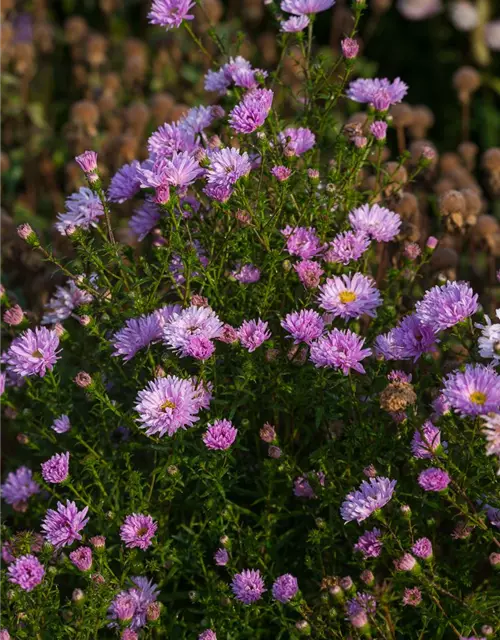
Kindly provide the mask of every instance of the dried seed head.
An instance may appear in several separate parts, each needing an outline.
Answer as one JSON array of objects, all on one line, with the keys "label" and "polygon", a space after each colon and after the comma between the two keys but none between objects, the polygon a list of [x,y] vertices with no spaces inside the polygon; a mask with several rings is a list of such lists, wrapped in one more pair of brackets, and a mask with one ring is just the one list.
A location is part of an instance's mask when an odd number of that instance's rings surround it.
[{"label": "dried seed head", "polygon": [[464,142],[459,145],[457,150],[462,158],[467,169],[470,171],[474,170],[477,154],[478,156],[479,149],[478,145],[472,142]]},{"label": "dried seed head", "polygon": [[471,66],[463,66],[457,70],[453,76],[453,86],[457,91],[460,102],[468,102],[472,93],[474,93],[479,87],[481,83],[481,78],[479,72]]},{"label": "dried seed head", "polygon": [[413,119],[409,127],[409,132],[412,137],[418,139],[423,138],[427,135],[427,130],[433,126],[435,119],[431,110],[426,105],[419,105],[412,107]]},{"label": "dried seed head", "polygon": [[404,410],[409,405],[413,405],[416,401],[417,398],[412,385],[409,383],[402,383],[396,382],[388,385],[384,391],[380,394],[380,405],[382,409],[388,412],[396,412]]},{"label": "dried seed head", "polygon": [[455,190],[451,190],[442,195],[439,200],[439,211],[444,216],[452,216],[458,214],[464,215],[466,208],[466,201],[464,195],[459,191]]},{"label": "dried seed head", "polygon": [[493,172],[500,171],[500,148],[491,148],[483,153],[481,160],[482,167],[488,171]]},{"label": "dried seed head", "polygon": [[402,103],[392,105],[389,112],[393,119],[394,126],[402,128],[411,126],[414,120],[413,110],[411,106],[407,103],[401,102]]}]

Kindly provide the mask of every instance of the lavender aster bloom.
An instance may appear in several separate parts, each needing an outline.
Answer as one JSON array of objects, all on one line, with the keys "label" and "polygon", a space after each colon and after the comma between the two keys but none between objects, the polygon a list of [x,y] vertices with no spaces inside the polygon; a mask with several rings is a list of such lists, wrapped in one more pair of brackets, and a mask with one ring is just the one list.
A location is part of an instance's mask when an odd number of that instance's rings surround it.
[{"label": "lavender aster bloom", "polygon": [[433,453],[441,446],[441,434],[440,429],[434,426],[431,421],[426,421],[422,426],[421,433],[418,429],[414,433],[411,445],[411,449],[414,457],[421,459],[429,459],[433,457]]},{"label": "lavender aster bloom", "polygon": [[222,203],[226,202],[231,196],[233,192],[233,188],[228,182],[228,184],[213,182],[208,184],[203,190],[206,195],[210,198]]},{"label": "lavender aster bloom", "polygon": [[162,157],[171,158],[176,152],[193,152],[200,146],[195,135],[194,129],[188,125],[181,126],[181,123],[165,123],[158,128],[148,139],[148,149],[150,154]]},{"label": "lavender aster bloom", "polygon": [[319,285],[321,276],[324,274],[324,271],[318,263],[313,260],[306,259],[299,262],[293,266],[302,284],[309,289],[316,289]]},{"label": "lavender aster bloom", "polygon": [[148,383],[147,387],[138,393],[135,409],[139,414],[140,428],[146,429],[146,435],[153,435],[157,434],[161,437],[166,433],[171,437],[179,428],[186,429],[199,420],[198,413],[201,408],[208,408],[211,394],[201,387],[197,387],[194,381],[190,379],[181,379],[175,376],[168,376],[163,378],[158,378]]},{"label": "lavender aster bloom", "polygon": [[416,315],[423,322],[431,325],[438,331],[451,327],[464,320],[475,313],[478,309],[478,296],[473,291],[468,283],[464,282],[448,282],[442,286],[436,286],[427,291],[423,299],[416,304]]},{"label": "lavender aster bloom", "polygon": [[352,618],[358,614],[358,613],[363,612],[367,614],[371,614],[375,613],[377,604],[375,598],[371,594],[358,592],[356,596],[352,599],[347,602],[346,609],[348,616]]},{"label": "lavender aster bloom", "polygon": [[366,204],[353,210],[349,215],[349,220],[352,226],[357,232],[365,234],[379,242],[389,242],[395,238],[399,232],[401,225],[401,218],[398,214],[376,204],[370,205]]},{"label": "lavender aster bloom", "polygon": [[44,327],[37,327],[34,331],[29,329],[13,340],[6,354],[6,361],[8,370],[20,376],[27,376],[38,375],[43,377],[47,370],[51,370],[59,358],[58,353],[59,339],[55,331],[49,330]]},{"label": "lavender aster bloom", "polygon": [[297,156],[301,155],[312,148],[316,142],[315,135],[307,128],[295,128],[289,127],[279,134],[279,140],[287,157]]},{"label": "lavender aster bloom", "polygon": [[426,491],[439,492],[445,490],[450,482],[450,478],[447,472],[438,468],[432,467],[423,471],[419,474],[418,481],[419,485]]},{"label": "lavender aster bloom", "polygon": [[10,472],[7,476],[6,481],[1,486],[1,494],[6,503],[12,505],[23,504],[27,502],[30,497],[40,491],[40,486],[32,479],[32,471],[25,466],[21,466],[14,472]]},{"label": "lavender aster bloom", "polygon": [[285,604],[295,597],[298,591],[298,583],[297,578],[290,574],[284,574],[276,579],[273,585],[272,590],[273,598]]},{"label": "lavender aster bloom", "polygon": [[484,414],[491,412],[498,413],[500,409],[500,377],[493,368],[481,365],[473,365],[467,364],[464,371],[456,371],[448,375],[444,385],[443,394],[454,410],[464,416],[468,415],[472,416]]},{"label": "lavender aster bloom", "polygon": [[282,10],[296,15],[315,14],[326,10],[330,8],[335,4],[335,0],[282,0],[281,5]]},{"label": "lavender aster bloom", "polygon": [[411,571],[416,567],[417,563],[416,559],[409,553],[405,553],[402,557],[393,561],[396,571]]},{"label": "lavender aster bloom", "polygon": [[271,168],[271,173],[278,181],[282,182],[286,181],[290,177],[291,173],[290,169],[282,165],[278,165]]},{"label": "lavender aster bloom", "polygon": [[175,350],[183,357],[190,355],[189,350],[189,342],[191,337],[195,336],[202,337],[212,340],[218,338],[222,332],[223,324],[213,310],[209,307],[203,307],[192,306],[173,315],[170,321],[166,323],[163,329],[163,338],[168,347]]},{"label": "lavender aster bloom", "polygon": [[195,15],[188,13],[196,4],[190,0],[153,0],[151,10],[148,14],[148,19],[151,24],[159,25],[164,27],[168,30],[173,28],[177,28],[182,24],[183,20],[193,20]]},{"label": "lavender aster bloom", "polygon": [[354,546],[354,550],[362,553],[364,559],[377,557],[380,555],[383,545],[382,541],[380,540],[381,532],[378,528],[375,528],[370,531],[366,531],[359,537],[357,542]]},{"label": "lavender aster bloom", "polygon": [[318,300],[320,307],[333,314],[334,317],[340,317],[344,319],[357,318],[364,314],[375,317],[375,309],[382,303],[382,299],[378,290],[374,285],[373,279],[356,272],[353,276],[347,275],[340,276],[327,279],[326,283],[320,287],[320,293]]},{"label": "lavender aster bloom", "polygon": [[226,566],[229,560],[229,555],[226,549],[222,548],[220,548],[214,553],[214,558],[216,565],[221,566]]},{"label": "lavender aster bloom", "polygon": [[194,335],[189,337],[185,349],[185,354],[199,360],[206,360],[211,357],[215,350],[215,345],[209,338],[203,335]]},{"label": "lavender aster bloom", "polygon": [[201,633],[198,637],[198,640],[217,640],[217,638],[216,634],[213,630],[209,629],[207,629]]},{"label": "lavender aster bloom", "polygon": [[436,415],[439,416],[448,414],[451,410],[451,406],[443,393],[440,393],[433,401],[431,405]]},{"label": "lavender aster bloom", "polygon": [[16,584],[25,591],[29,592],[42,582],[45,573],[45,569],[38,559],[34,555],[28,554],[18,558],[9,566],[7,570],[9,577],[9,582]]},{"label": "lavender aster bloom", "polygon": [[162,330],[157,313],[141,316],[138,318],[133,318],[126,321],[125,326],[114,334],[111,339],[111,343],[115,350],[112,355],[115,356],[121,356],[125,362],[131,360],[136,354],[140,350],[148,346],[153,342],[159,340],[162,334]]},{"label": "lavender aster bloom", "polygon": [[325,261],[332,263],[340,263],[347,266],[351,261],[357,261],[368,249],[370,245],[370,240],[366,234],[358,232],[347,231],[337,235],[330,244],[328,249],[324,256]]},{"label": "lavender aster bloom", "polygon": [[134,197],[140,191],[140,181],[137,172],[141,164],[134,159],[131,163],[123,165],[115,174],[110,182],[107,195],[110,202],[122,203]]},{"label": "lavender aster bloom", "polygon": [[176,153],[169,159],[164,159],[161,163],[163,178],[169,185],[184,188],[191,185],[200,177],[205,173],[204,169],[200,167],[199,163],[194,159],[190,153],[186,152]]},{"label": "lavender aster bloom", "polygon": [[[194,135],[202,132],[212,124],[215,120],[224,116],[225,112],[223,108],[218,105],[208,106],[201,105],[192,108],[178,121],[177,125],[181,132],[186,132]],[[191,149],[182,149],[187,150]]]},{"label": "lavender aster bloom", "polygon": [[145,551],[152,543],[152,538],[155,536],[158,526],[151,516],[147,515],[132,513],[126,517],[124,523],[120,529],[120,536],[128,548],[139,548]]},{"label": "lavender aster bloom", "polygon": [[355,520],[359,523],[366,519],[375,511],[382,508],[391,500],[396,483],[396,481],[383,477],[376,477],[362,482],[358,491],[348,494],[340,509],[341,515],[346,523]]},{"label": "lavender aster bloom", "polygon": [[244,284],[254,283],[260,280],[261,272],[259,268],[252,264],[246,264],[242,266],[238,264],[236,268],[232,273],[232,275],[235,279]]},{"label": "lavender aster bloom", "polygon": [[56,433],[60,434],[65,433],[71,429],[71,426],[68,415],[63,414],[57,418],[54,422],[51,427]]},{"label": "lavender aster bloom", "polygon": [[71,561],[79,570],[84,571],[88,571],[91,569],[93,560],[92,555],[92,551],[89,547],[81,546],[74,551],[69,554],[69,557]]},{"label": "lavender aster bloom", "polygon": [[207,180],[210,185],[221,185],[223,186],[235,184],[241,177],[248,175],[251,169],[251,165],[249,157],[246,152],[242,153],[238,150],[233,148],[223,148],[225,149],[214,151],[210,156],[210,166],[207,172]]},{"label": "lavender aster bloom", "polygon": [[423,537],[418,539],[412,547],[413,554],[419,558],[424,559],[428,559],[432,556],[433,552],[432,545],[431,541],[427,537]]},{"label": "lavender aster bloom", "polygon": [[[152,604],[156,602],[159,592],[155,583],[143,576],[131,578],[134,586],[126,591],[123,591],[115,597],[108,610],[108,618],[112,620],[119,620],[126,621],[131,620],[130,629],[135,631],[146,625],[148,608]],[[113,622],[111,626],[117,626]]]},{"label": "lavender aster bloom", "polygon": [[341,369],[344,375],[348,375],[351,368],[358,372],[364,374],[365,370],[360,361],[372,354],[371,349],[363,349],[364,339],[349,330],[339,330],[335,328],[330,332],[322,336],[311,344],[310,360],[318,367],[331,367]]},{"label": "lavender aster bloom", "polygon": [[140,242],[158,225],[161,217],[161,211],[159,206],[153,201],[148,200],[135,210],[128,223],[129,227]]},{"label": "lavender aster bloom", "polygon": [[207,430],[203,436],[203,440],[207,448],[213,450],[227,450],[234,442],[238,432],[236,428],[234,428],[232,422],[223,418],[222,420],[216,420],[213,425],[208,425]]},{"label": "lavender aster bloom", "polygon": [[65,286],[57,286],[55,294],[51,298],[45,306],[45,312],[41,324],[53,324],[61,322],[70,317],[75,309],[84,304],[89,304],[93,299],[92,295],[78,287],[73,280],[68,280]]},{"label": "lavender aster bloom", "polygon": [[287,331],[294,340],[294,344],[298,344],[302,342],[309,344],[314,340],[320,337],[324,330],[324,322],[321,316],[315,310],[303,310],[299,312],[293,312],[287,315],[285,319],[281,322],[281,326]]},{"label": "lavender aster bloom", "polygon": [[347,93],[347,97],[354,101],[361,103],[367,103],[373,106],[378,110],[383,111],[387,110],[392,105],[401,102],[407,93],[408,87],[405,83],[398,78],[391,82],[386,78],[380,79],[376,78],[374,79],[358,79],[350,83]]},{"label": "lavender aster bloom", "polygon": [[247,569],[234,576],[231,586],[231,588],[236,598],[244,604],[248,605],[261,599],[262,595],[266,590],[259,570],[253,570]]},{"label": "lavender aster bloom", "polygon": [[67,479],[69,472],[69,458],[70,454],[69,451],[63,454],[56,454],[41,465],[43,479],[47,482],[56,484],[62,482]]},{"label": "lavender aster bloom", "polygon": [[76,540],[81,540],[82,536],[78,533],[87,525],[89,519],[85,517],[88,511],[88,506],[81,511],[78,511],[75,502],[67,501],[65,506],[60,502],[57,503],[57,511],[50,509],[47,512],[42,524],[42,529],[47,540],[57,549],[71,544]]},{"label": "lavender aster bloom", "polygon": [[256,89],[247,93],[242,100],[231,112],[229,116],[229,123],[232,129],[238,133],[248,134],[253,132],[265,122],[271,108],[274,94],[272,90],[264,89]]},{"label": "lavender aster bloom", "polygon": [[265,341],[271,337],[271,333],[268,329],[268,323],[264,322],[260,319],[256,320],[244,321],[238,330],[238,337],[242,346],[247,349],[250,353],[254,351]]},{"label": "lavender aster bloom", "polygon": [[324,247],[316,234],[316,230],[311,227],[307,228],[303,227],[293,227],[287,226],[280,232],[287,240],[286,244],[288,253],[298,256],[304,260],[307,260],[317,255],[323,251]]},{"label": "lavender aster bloom", "polygon": [[370,131],[377,141],[382,141],[386,139],[387,127],[388,126],[386,122],[379,120],[375,120],[370,126]]},{"label": "lavender aster bloom", "polygon": [[392,337],[395,345],[395,353],[398,357],[404,359],[412,359],[415,363],[422,354],[435,350],[436,339],[436,335],[432,326],[421,321],[417,315],[413,314],[405,317],[393,331]]},{"label": "lavender aster bloom", "polygon": [[280,23],[280,31],[287,33],[296,33],[304,30],[310,23],[310,19],[305,15],[301,15],[299,16],[293,16],[285,20]]},{"label": "lavender aster bloom", "polygon": [[66,199],[65,205],[66,209],[65,213],[59,213],[57,217],[58,221],[55,225],[56,229],[62,234],[66,234],[68,228],[75,227],[79,227],[88,230],[91,226],[96,227],[100,217],[104,215],[104,209],[98,195],[94,194],[88,187],[81,187],[78,191]]},{"label": "lavender aster bloom", "polygon": [[374,345],[376,356],[387,360],[395,360],[402,359],[403,355],[401,346],[396,344],[395,337],[395,329],[393,329],[387,333],[377,336]]},{"label": "lavender aster bloom", "polygon": [[[478,340],[478,344],[479,354],[484,358],[490,359],[495,366],[500,365],[500,322],[493,324],[488,316],[485,316],[486,323],[485,325],[477,324],[475,326],[483,331]],[[500,309],[496,309],[496,315],[500,321]]]}]

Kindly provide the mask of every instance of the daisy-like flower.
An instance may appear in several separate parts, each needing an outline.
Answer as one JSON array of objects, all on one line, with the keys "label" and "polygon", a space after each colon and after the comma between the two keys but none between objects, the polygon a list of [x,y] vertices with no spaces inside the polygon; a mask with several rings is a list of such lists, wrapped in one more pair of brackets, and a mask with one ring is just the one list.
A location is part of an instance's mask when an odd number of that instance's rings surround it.
[{"label": "daisy-like flower", "polygon": [[298,256],[304,260],[307,260],[321,253],[325,247],[316,234],[316,230],[311,227],[307,228],[303,227],[292,227],[288,226],[280,232],[287,240],[286,244],[287,250],[289,254]]},{"label": "daisy-like flower", "polygon": [[137,171],[141,164],[137,160],[133,160],[131,163],[123,165],[114,175],[110,182],[107,195],[110,202],[122,203],[134,197],[140,190],[140,181],[138,178]]},{"label": "daisy-like flower", "polygon": [[[492,323],[489,317],[485,315],[486,325],[476,324],[475,326],[481,329],[481,336],[478,341],[478,346],[481,357],[491,360],[493,365],[500,365],[500,323]],[[496,315],[500,321],[500,309],[496,309]]]},{"label": "daisy-like flower", "polygon": [[[491,413],[490,415],[484,416],[483,433],[486,437],[487,443],[486,451],[487,455],[495,455],[500,459],[500,414]],[[497,474],[500,475],[500,466]]]},{"label": "daisy-like flower", "polygon": [[147,435],[158,435],[162,437],[166,433],[171,437],[178,429],[185,429],[190,427],[199,420],[198,413],[202,408],[208,408],[212,394],[202,386],[198,385],[191,379],[182,379],[175,376],[168,376],[162,378],[158,378],[148,383],[147,387],[138,393],[135,409],[139,414],[140,428],[145,429]]},{"label": "daisy-like flower", "polygon": [[195,15],[188,13],[196,4],[191,0],[154,0],[152,5],[151,10],[148,14],[149,23],[164,27],[168,30],[179,27],[184,20],[193,20]]},{"label": "daisy-like flower", "polygon": [[67,501],[65,506],[60,502],[57,503],[57,511],[49,508],[42,523],[42,530],[47,540],[57,549],[67,545],[71,545],[75,540],[81,540],[82,536],[79,532],[85,527],[89,519],[85,517],[88,511],[88,505],[81,512],[77,508],[75,502]]},{"label": "daisy-like flower", "polygon": [[251,604],[261,599],[263,593],[266,591],[263,579],[259,570],[255,570],[247,569],[234,576],[231,586],[231,588],[236,598],[244,604]]},{"label": "daisy-like flower", "polygon": [[231,421],[224,419],[220,420],[216,420],[213,425],[208,425],[207,430],[203,436],[203,442],[208,449],[215,450],[227,450],[234,442],[238,432],[234,427]]},{"label": "daisy-like flower", "polygon": [[287,33],[295,33],[303,31],[309,24],[310,20],[307,15],[302,15],[298,16],[292,16],[286,20],[282,21],[280,24],[280,31]]},{"label": "daisy-like flower", "polygon": [[224,110],[220,105],[207,106],[202,105],[192,108],[178,121],[177,126],[183,132],[188,132],[194,135],[202,132],[212,124],[216,119],[221,118],[226,114]]},{"label": "daisy-like flower", "polygon": [[45,376],[47,369],[52,370],[56,362],[59,358],[58,353],[59,339],[55,331],[47,329],[46,327],[37,327],[34,331],[29,329],[13,340],[6,354],[6,359],[7,369],[20,376],[30,376],[34,375]]},{"label": "daisy-like flower", "polygon": [[55,224],[56,229],[65,236],[69,228],[78,227],[87,230],[92,226],[97,226],[100,217],[104,215],[104,209],[98,195],[94,194],[93,191],[86,187],[81,187],[78,191],[66,199],[65,206],[66,210],[65,213],[59,213],[57,217],[58,221]]},{"label": "daisy-like flower", "polygon": [[417,540],[412,547],[412,551],[415,556],[422,559],[427,560],[432,557],[433,553],[432,543],[428,538],[422,537]]},{"label": "daisy-like flower", "polygon": [[57,286],[55,294],[51,297],[49,301],[45,306],[45,311],[41,323],[42,325],[49,324],[55,324],[63,321],[70,317],[75,309],[84,304],[88,304],[93,301],[93,296],[89,293],[79,288],[73,280],[68,280],[65,286]]},{"label": "daisy-like flower", "polygon": [[394,359],[411,359],[415,362],[419,359],[422,354],[435,351],[436,347],[436,335],[432,326],[421,321],[414,313],[405,317],[392,332],[392,337],[395,347],[394,352]]},{"label": "daisy-like flower", "polygon": [[81,546],[74,551],[69,554],[70,561],[81,571],[88,571],[91,569],[93,560],[92,551],[89,547]]},{"label": "daisy-like flower", "polygon": [[412,454],[415,458],[424,459],[430,459],[441,445],[441,433],[440,429],[434,426],[431,421],[426,421],[422,426],[421,430],[416,430],[414,433],[411,445]]},{"label": "daisy-like flower", "polygon": [[206,172],[193,157],[190,153],[186,152],[176,153],[170,159],[166,158],[162,163],[162,171],[165,181],[171,186],[179,187],[182,189],[189,186]]},{"label": "daisy-like flower", "polygon": [[500,377],[493,368],[481,365],[473,365],[467,364],[464,371],[456,371],[448,375],[444,385],[443,394],[454,410],[462,415],[476,416],[491,412],[498,413],[500,409]]},{"label": "daisy-like flower", "polygon": [[30,592],[41,583],[45,574],[45,569],[38,559],[34,555],[28,554],[20,557],[10,564],[7,570],[9,577],[9,582],[16,584],[25,591]]},{"label": "daisy-like flower", "polygon": [[297,15],[315,14],[326,10],[330,8],[335,4],[335,0],[282,0],[281,5],[281,10]]},{"label": "daisy-like flower", "polygon": [[359,336],[355,333],[349,330],[340,330],[335,328],[311,343],[310,358],[313,363],[318,367],[331,367],[340,369],[344,375],[348,375],[351,368],[358,372],[364,374],[365,370],[360,361],[372,354],[371,349],[363,349],[364,343],[364,339]]},{"label": "daisy-like flower", "polygon": [[351,261],[357,261],[368,249],[370,245],[370,240],[366,234],[359,232],[346,231],[337,235],[330,244],[328,249],[325,253],[324,258],[326,262],[333,263],[340,263],[347,266]]},{"label": "daisy-like flower", "polygon": [[148,139],[148,149],[150,154],[162,157],[171,158],[176,152],[192,152],[199,147],[193,128],[186,126],[182,127],[179,123],[165,123],[158,128]]},{"label": "daisy-like flower", "polygon": [[242,346],[247,349],[250,353],[254,351],[265,341],[271,337],[271,333],[268,329],[268,323],[263,321],[260,318],[256,320],[244,321],[238,330],[238,337]]},{"label": "daisy-like flower", "polygon": [[237,149],[233,148],[225,148],[213,152],[210,157],[210,165],[207,172],[207,180],[209,184],[226,184],[233,185],[242,177],[248,175],[251,169],[251,165],[249,157],[246,152],[242,153]]},{"label": "daisy-like flower", "polygon": [[69,463],[70,451],[62,454],[56,454],[41,465],[42,476],[45,481],[52,484],[60,483],[67,479],[69,472]]},{"label": "daisy-like flower", "polygon": [[378,290],[374,285],[373,279],[360,273],[356,273],[352,276],[348,275],[338,276],[327,279],[326,283],[320,287],[320,294],[318,298],[319,306],[330,313],[335,317],[340,317],[344,319],[357,318],[364,314],[375,317],[375,309],[383,302]]},{"label": "daisy-like flower", "polygon": [[[129,628],[134,631],[139,629],[146,625],[147,619],[148,608],[156,602],[159,592],[156,585],[145,577],[139,576],[131,579],[134,586],[125,591],[120,592],[115,598],[109,607],[107,616],[109,620],[130,621]],[[118,626],[113,621],[112,626]]]},{"label": "daisy-like flower", "polygon": [[303,310],[299,312],[293,312],[287,315],[280,325],[291,335],[289,337],[293,338],[294,344],[298,344],[302,342],[309,344],[314,340],[320,337],[324,330],[324,322],[320,314],[313,310]]},{"label": "daisy-like flower", "polygon": [[301,155],[309,150],[314,146],[316,141],[315,136],[308,128],[295,128],[289,127],[279,134],[279,141],[282,145],[285,156],[290,157]]},{"label": "daisy-like flower", "polygon": [[272,590],[273,598],[278,601],[283,603],[287,603],[294,598],[298,591],[298,583],[297,578],[290,574],[284,574],[276,579],[273,585]]},{"label": "daisy-like flower", "polygon": [[439,492],[445,490],[449,484],[451,480],[447,472],[436,467],[432,467],[420,472],[418,479],[418,484],[426,491]]},{"label": "daisy-like flower", "polygon": [[169,322],[166,323],[163,329],[163,339],[167,346],[172,349],[177,351],[182,358],[190,354],[189,343],[193,336],[203,337],[209,340],[213,340],[219,337],[222,332],[223,324],[219,318],[210,307],[198,307],[193,305],[173,315]]},{"label": "daisy-like flower", "polygon": [[63,414],[57,418],[52,425],[51,429],[57,433],[60,434],[68,432],[71,428],[69,417],[65,414]]},{"label": "daisy-like flower", "polygon": [[382,532],[377,528],[375,528],[370,531],[366,531],[359,537],[357,542],[354,546],[354,550],[360,552],[365,559],[378,557],[380,555],[383,545],[382,541],[380,539]]},{"label": "daisy-like flower", "polygon": [[272,90],[264,89],[254,89],[246,94],[243,99],[231,112],[229,116],[229,123],[232,129],[238,133],[249,134],[253,132],[261,126],[265,121],[271,108],[274,94]]},{"label": "daisy-like flower", "polygon": [[366,204],[356,208],[350,212],[349,217],[350,223],[356,232],[365,234],[379,242],[388,242],[394,239],[398,235],[401,225],[401,218],[398,214],[376,204],[370,205]]},{"label": "daisy-like flower", "polygon": [[155,536],[158,526],[150,515],[132,513],[126,517],[124,522],[120,529],[120,536],[128,548],[138,548],[145,551],[152,543],[152,538]]},{"label": "daisy-like flower", "polygon": [[385,111],[392,105],[401,102],[405,96],[408,90],[408,86],[398,78],[391,82],[386,78],[380,79],[377,78],[373,79],[358,79],[350,83],[347,93],[347,97],[356,102],[369,104],[380,111]]},{"label": "daisy-like flower", "polygon": [[359,523],[363,521],[367,518],[374,512],[384,507],[391,499],[397,482],[384,477],[376,477],[362,482],[358,490],[347,495],[345,500],[342,505],[340,511],[342,517],[345,523],[355,520]]},{"label": "daisy-like flower", "polygon": [[142,241],[159,223],[161,216],[161,211],[159,206],[154,202],[150,200],[146,200],[141,206],[135,209],[134,213],[129,220],[128,225],[132,232],[137,238],[138,241]]},{"label": "daisy-like flower", "polygon": [[32,479],[32,471],[25,466],[21,466],[14,472],[10,472],[7,476],[6,480],[1,486],[1,491],[2,497],[8,504],[21,506],[26,504],[29,498],[40,491],[40,486]]},{"label": "daisy-like flower", "polygon": [[396,344],[395,337],[395,329],[393,329],[387,333],[377,336],[374,345],[375,352],[378,358],[389,360],[396,360],[403,359],[402,349],[401,346]]},{"label": "daisy-like flower", "polygon": [[244,284],[254,283],[260,280],[261,272],[259,268],[252,264],[246,264],[242,266],[238,264],[235,270],[231,274],[235,279]]},{"label": "daisy-like flower", "polygon": [[131,360],[136,354],[140,350],[148,346],[153,342],[159,340],[162,334],[162,327],[160,324],[158,314],[154,313],[153,314],[145,315],[127,320],[124,327],[115,333],[110,340],[115,350],[112,355],[122,357],[125,362]]},{"label": "daisy-like flower", "polygon": [[469,284],[465,282],[452,282],[448,281],[444,286],[436,286],[427,291],[423,299],[416,304],[416,315],[423,323],[431,325],[437,332],[453,326],[464,320],[474,314],[478,309],[478,295],[474,293]]},{"label": "daisy-like flower", "polygon": [[278,181],[282,182],[286,181],[290,177],[291,173],[290,169],[282,165],[278,165],[271,168],[271,173]]},{"label": "daisy-like flower", "polygon": [[422,599],[422,595],[420,590],[417,586],[413,588],[405,588],[405,589],[402,601],[405,606],[417,606],[421,603]]}]

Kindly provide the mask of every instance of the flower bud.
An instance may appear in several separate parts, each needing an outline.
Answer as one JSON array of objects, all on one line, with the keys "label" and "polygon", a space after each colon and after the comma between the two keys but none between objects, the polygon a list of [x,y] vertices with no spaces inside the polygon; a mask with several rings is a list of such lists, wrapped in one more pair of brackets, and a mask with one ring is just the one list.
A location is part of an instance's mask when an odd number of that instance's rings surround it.
[{"label": "flower bud", "polygon": [[282,453],[281,449],[277,446],[271,445],[268,449],[268,456],[274,459],[277,459],[281,457]]},{"label": "flower bud", "polygon": [[83,371],[80,371],[76,376],[74,380],[75,383],[81,388],[87,388],[92,384],[92,380],[91,376],[87,373]]},{"label": "flower bud", "polygon": [[17,227],[18,236],[32,246],[38,242],[38,238],[32,228],[28,223],[23,223]]},{"label": "flower bud", "polygon": [[22,309],[19,305],[15,305],[6,311],[5,312],[3,318],[4,322],[9,325],[14,326],[21,324],[24,318],[24,314]]},{"label": "flower bud", "polygon": [[297,622],[296,622],[295,626],[298,632],[302,635],[307,636],[311,635],[311,628],[309,624],[306,620],[301,620]]},{"label": "flower bud", "polygon": [[82,602],[85,596],[85,595],[82,589],[74,589],[72,595],[72,601],[76,603]]}]

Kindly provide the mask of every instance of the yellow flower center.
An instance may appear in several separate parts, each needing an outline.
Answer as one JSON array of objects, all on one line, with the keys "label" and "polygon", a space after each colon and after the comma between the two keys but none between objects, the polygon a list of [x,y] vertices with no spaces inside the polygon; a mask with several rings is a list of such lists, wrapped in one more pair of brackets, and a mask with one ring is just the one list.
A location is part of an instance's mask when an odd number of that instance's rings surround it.
[{"label": "yellow flower center", "polygon": [[41,359],[42,357],[43,359],[43,355],[37,348],[32,354],[33,357]]},{"label": "yellow flower center", "polygon": [[168,400],[167,400],[161,405],[160,409],[162,410],[166,410],[168,408],[173,409],[177,406],[172,401]]},{"label": "yellow flower center", "polygon": [[486,401],[487,397],[484,393],[478,391],[474,391],[470,396],[470,399],[472,403],[479,405],[484,405]]},{"label": "yellow flower center", "polygon": [[339,299],[343,304],[355,301],[357,298],[356,294],[352,291],[348,290],[344,291],[342,291],[339,295]]}]

